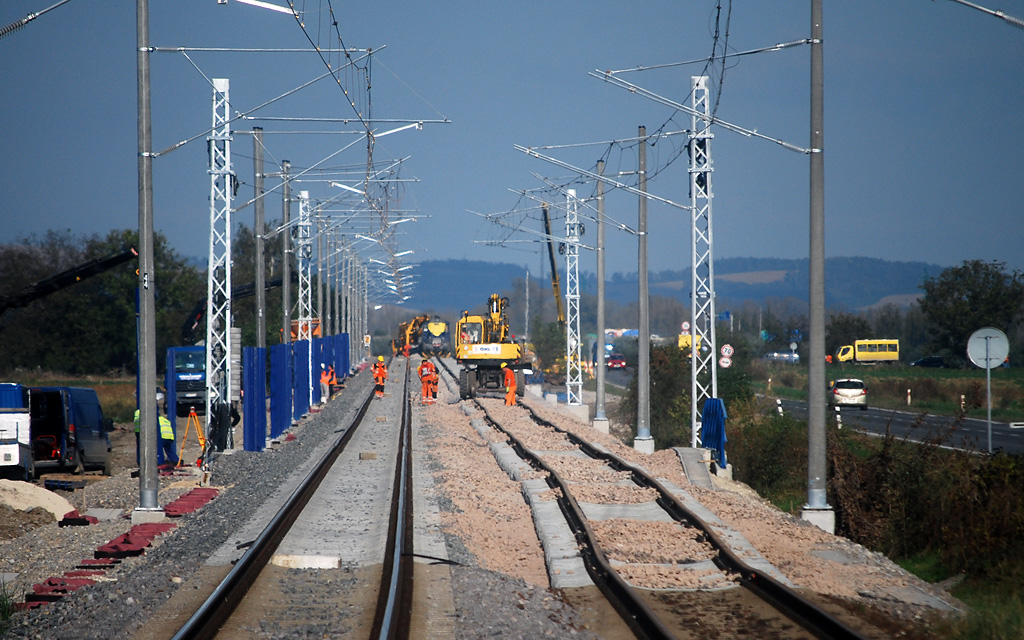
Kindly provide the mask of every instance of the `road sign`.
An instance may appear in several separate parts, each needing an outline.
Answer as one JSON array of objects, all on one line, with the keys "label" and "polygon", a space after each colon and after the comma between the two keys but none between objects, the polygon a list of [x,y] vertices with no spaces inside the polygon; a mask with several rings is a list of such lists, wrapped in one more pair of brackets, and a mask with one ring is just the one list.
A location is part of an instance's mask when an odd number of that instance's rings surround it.
[{"label": "road sign", "polygon": [[734,355],[734,349],[730,344],[726,344],[721,347],[720,351],[722,356],[729,358]]},{"label": "road sign", "polygon": [[732,358],[724,356],[719,359],[719,366],[723,368],[729,368],[732,363]]},{"label": "road sign", "polygon": [[986,369],[987,412],[988,452],[992,454],[991,387],[991,368],[1001,365],[1009,353],[1009,345],[1006,335],[1001,331],[992,327],[986,327],[973,332],[968,341],[967,350],[970,360],[977,366]]},{"label": "road sign", "polygon": [[688,332],[690,328],[691,324],[687,321],[685,321],[681,323],[681,328],[684,333]]},{"label": "road sign", "polygon": [[991,327],[986,327],[973,332],[968,340],[967,350],[969,358],[976,366],[986,369],[990,369],[1001,365],[1009,353],[1008,339],[1004,333],[998,329]]}]

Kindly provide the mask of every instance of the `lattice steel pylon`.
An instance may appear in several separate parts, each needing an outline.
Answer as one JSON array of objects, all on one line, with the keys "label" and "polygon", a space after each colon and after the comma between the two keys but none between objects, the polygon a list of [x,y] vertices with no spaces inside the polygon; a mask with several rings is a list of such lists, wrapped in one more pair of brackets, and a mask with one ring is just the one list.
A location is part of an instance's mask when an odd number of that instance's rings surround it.
[{"label": "lattice steel pylon", "polygon": [[[690,164],[689,168],[691,203],[691,242],[692,248],[691,271],[691,363],[692,367],[691,388],[691,448],[701,446],[701,409],[708,398],[717,397],[717,375],[715,323],[715,301],[713,267],[712,200],[711,124],[709,117],[709,93],[707,87],[707,76],[691,76],[691,94],[692,108],[689,147]],[[702,119],[696,114],[704,114]]]},{"label": "lattice steel pylon", "polygon": [[[312,341],[312,305],[311,276],[312,254],[312,218],[310,207],[308,191],[299,191],[299,219],[296,226],[295,249],[297,260],[298,282],[298,312],[296,341]],[[312,381],[312,350],[308,349],[310,356],[305,364],[310,381]],[[309,384],[308,403],[312,405],[312,383]],[[295,363],[299,366],[304,363]]]},{"label": "lattice steel pylon", "polygon": [[567,192],[566,205],[566,298],[567,303],[566,328],[566,369],[567,405],[582,405],[582,373],[580,319],[580,297],[578,268],[580,229],[578,210],[578,203],[575,190],[569,188]]},{"label": "lattice steel pylon", "polygon": [[[235,178],[231,164],[231,145],[229,79],[214,79],[212,125],[211,134],[208,138],[210,189],[210,236],[209,245],[206,348],[207,433],[216,413],[214,409],[219,403],[230,403],[231,365],[231,205]],[[229,447],[233,445],[229,430]]]}]

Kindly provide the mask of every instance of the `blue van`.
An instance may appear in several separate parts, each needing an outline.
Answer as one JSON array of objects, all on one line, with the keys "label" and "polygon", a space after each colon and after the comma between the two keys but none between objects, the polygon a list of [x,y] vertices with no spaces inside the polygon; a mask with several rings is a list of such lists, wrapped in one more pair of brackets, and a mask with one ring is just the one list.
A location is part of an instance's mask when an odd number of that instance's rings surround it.
[{"label": "blue van", "polygon": [[43,467],[59,467],[80,473],[86,469],[101,469],[106,475],[110,475],[110,459],[111,445],[108,434],[113,426],[112,420],[105,419],[95,390],[88,388],[60,387],[34,387],[29,390],[32,452],[36,469]]}]

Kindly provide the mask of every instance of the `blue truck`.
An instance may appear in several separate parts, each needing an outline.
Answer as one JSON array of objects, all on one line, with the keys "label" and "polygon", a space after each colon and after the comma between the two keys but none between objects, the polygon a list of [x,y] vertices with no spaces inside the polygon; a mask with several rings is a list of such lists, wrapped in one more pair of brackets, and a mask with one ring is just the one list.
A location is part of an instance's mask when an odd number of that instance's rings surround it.
[{"label": "blue truck", "polygon": [[[167,379],[168,395],[173,386],[175,414],[179,417],[188,415],[192,407],[199,413],[204,413],[206,408],[206,356],[205,345],[192,346],[170,347],[167,352]],[[168,396],[166,414],[170,415],[172,399]]]}]

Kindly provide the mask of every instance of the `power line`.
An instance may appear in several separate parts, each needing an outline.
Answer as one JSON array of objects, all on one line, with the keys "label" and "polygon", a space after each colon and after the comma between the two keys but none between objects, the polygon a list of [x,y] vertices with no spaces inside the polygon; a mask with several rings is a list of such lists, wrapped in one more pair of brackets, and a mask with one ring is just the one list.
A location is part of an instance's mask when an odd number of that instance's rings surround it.
[{"label": "power line", "polygon": [[44,14],[68,2],[70,0],[61,0],[38,12],[28,14],[26,17],[11,23],[0,29],[0,39],[22,28],[30,22]]}]

